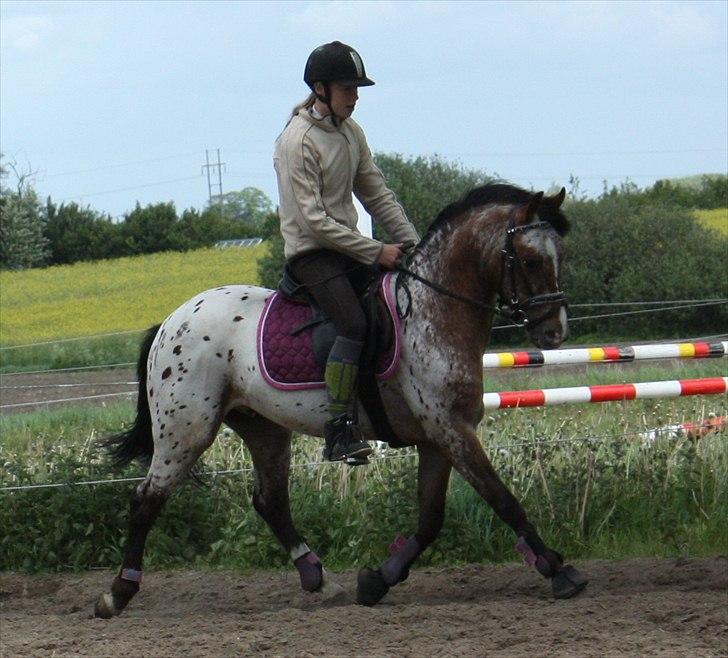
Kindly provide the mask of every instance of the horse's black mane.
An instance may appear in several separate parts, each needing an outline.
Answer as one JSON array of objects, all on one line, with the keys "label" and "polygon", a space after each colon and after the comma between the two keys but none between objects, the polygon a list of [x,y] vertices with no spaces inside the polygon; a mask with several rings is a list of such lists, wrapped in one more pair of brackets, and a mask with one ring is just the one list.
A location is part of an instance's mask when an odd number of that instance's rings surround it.
[{"label": "horse's black mane", "polygon": [[[422,241],[423,243],[443,226],[472,209],[477,207],[494,204],[509,205],[523,204],[531,201],[535,194],[518,187],[503,183],[495,183],[473,188],[463,198],[448,205],[442,210],[431,224]],[[555,204],[545,197],[538,210],[539,218],[549,222],[562,237],[569,230],[569,223],[567,219]]]}]

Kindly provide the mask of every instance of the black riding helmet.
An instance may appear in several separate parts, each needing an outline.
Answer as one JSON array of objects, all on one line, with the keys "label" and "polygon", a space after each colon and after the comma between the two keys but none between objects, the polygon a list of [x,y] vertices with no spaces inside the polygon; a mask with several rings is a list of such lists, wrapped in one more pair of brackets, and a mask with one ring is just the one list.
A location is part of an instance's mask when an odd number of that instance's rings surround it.
[{"label": "black riding helmet", "polygon": [[304,74],[304,81],[313,90],[315,82],[322,82],[326,87],[333,82],[348,86],[370,86],[376,84],[367,77],[363,63],[358,53],[351,47],[338,41],[334,41],[318,47],[310,55],[306,63]]},{"label": "black riding helmet", "polygon": [[[331,105],[330,83],[336,83],[348,86],[370,86],[376,84],[367,77],[362,60],[358,53],[351,47],[338,41],[334,41],[323,45],[315,49],[310,55],[306,63],[304,74],[304,80],[319,99],[328,106],[335,124],[338,125],[338,120],[335,116]],[[322,95],[315,92],[314,85],[317,81],[323,84],[325,93]]]}]

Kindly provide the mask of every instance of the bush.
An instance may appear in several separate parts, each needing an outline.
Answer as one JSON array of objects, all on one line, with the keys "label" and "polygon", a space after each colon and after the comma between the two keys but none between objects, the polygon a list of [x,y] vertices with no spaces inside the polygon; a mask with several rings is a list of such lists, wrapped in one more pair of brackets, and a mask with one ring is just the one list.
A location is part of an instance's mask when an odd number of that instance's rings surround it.
[{"label": "bush", "polygon": [[[569,203],[565,209],[573,228],[566,238],[567,254],[562,285],[572,303],[616,302],[719,298],[728,297],[725,256],[728,251],[728,239],[702,227],[686,209],[664,203],[646,203],[629,195],[608,195],[598,200]],[[678,337],[722,332],[728,322],[728,307],[721,305],[602,319],[571,325],[574,336],[595,333],[603,336]],[[589,309],[577,315],[595,315],[595,309]],[[611,313],[614,309],[597,309],[596,313]]]}]

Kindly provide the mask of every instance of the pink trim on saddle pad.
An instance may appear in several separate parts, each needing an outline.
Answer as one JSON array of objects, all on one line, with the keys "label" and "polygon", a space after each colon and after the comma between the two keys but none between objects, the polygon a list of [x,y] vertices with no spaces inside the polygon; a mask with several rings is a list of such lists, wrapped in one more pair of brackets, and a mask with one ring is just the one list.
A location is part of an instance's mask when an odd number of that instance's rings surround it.
[{"label": "pink trim on saddle pad", "polygon": [[[276,292],[267,299],[258,325],[257,336],[257,354],[262,375],[266,382],[276,389],[289,391],[322,388],[326,386],[323,380],[323,367],[317,364],[313,355],[311,330],[306,330],[294,336],[290,333],[311,319],[312,311],[308,305],[290,302]],[[391,378],[397,370],[401,353],[401,329],[391,284],[394,273],[388,273],[381,278],[380,290],[393,323],[393,341],[386,353],[380,355],[377,364],[377,379],[384,380]]]}]

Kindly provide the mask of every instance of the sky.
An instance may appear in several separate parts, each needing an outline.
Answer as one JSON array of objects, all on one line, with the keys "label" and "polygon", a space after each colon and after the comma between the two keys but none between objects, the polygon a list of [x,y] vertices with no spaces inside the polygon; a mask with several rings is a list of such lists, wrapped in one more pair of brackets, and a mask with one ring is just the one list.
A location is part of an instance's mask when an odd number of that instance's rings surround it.
[{"label": "sky", "polygon": [[223,192],[254,186],[278,202],[271,150],[293,107],[309,93],[301,77],[307,56],[319,44],[339,39],[357,49],[375,86],[362,89],[354,118],[363,126],[372,151],[413,156],[437,155],[466,168],[480,170],[527,188],[548,189],[578,177],[580,192],[593,195],[628,180],[643,188],[663,178],[728,172],[728,2],[558,2],[464,2],[344,1],[280,2],[165,1],[44,2],[0,0],[0,151],[22,171],[33,171],[36,191],[58,202],[77,202],[119,218],[139,204],[173,201],[178,210],[207,205],[206,150],[214,162],[220,149]]}]

